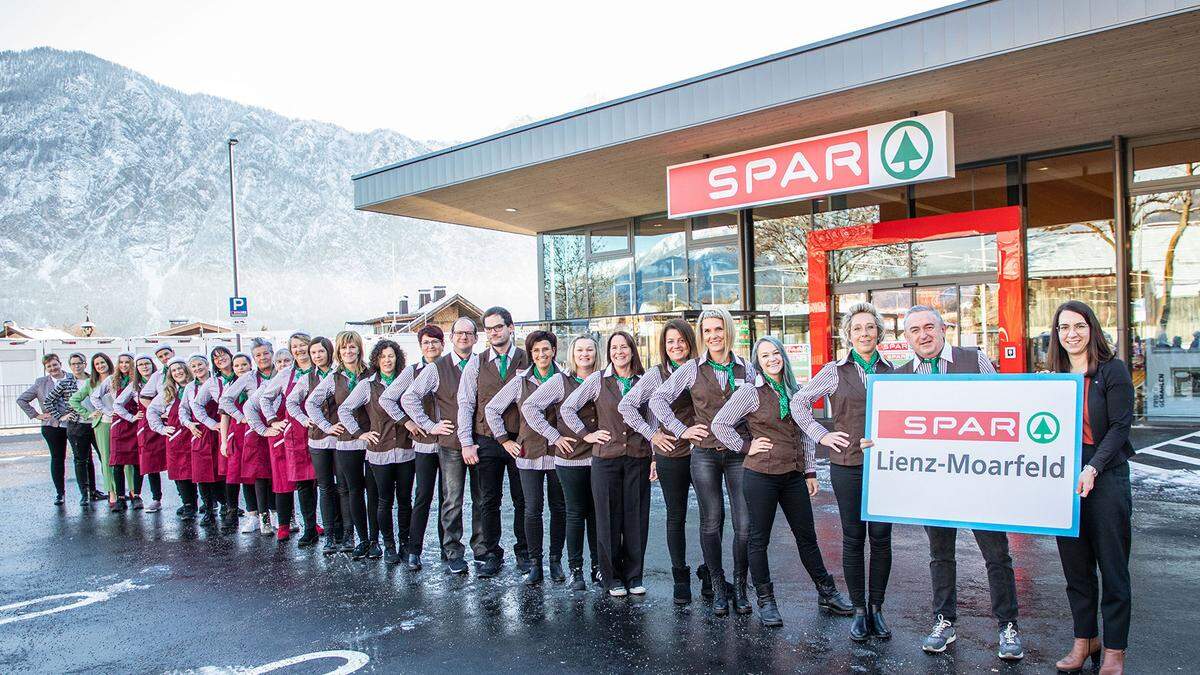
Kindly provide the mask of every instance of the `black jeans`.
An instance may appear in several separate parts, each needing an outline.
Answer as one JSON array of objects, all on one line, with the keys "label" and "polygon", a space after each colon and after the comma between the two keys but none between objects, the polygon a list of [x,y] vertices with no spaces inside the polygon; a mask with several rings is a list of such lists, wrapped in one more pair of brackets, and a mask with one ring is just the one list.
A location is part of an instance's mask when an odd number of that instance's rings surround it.
[{"label": "black jeans", "polygon": [[722,480],[727,491],[732,514],[733,536],[733,549],[732,553],[735,579],[745,575],[749,565],[748,560],[749,518],[743,493],[743,455],[731,451],[693,447],[690,466],[692,483],[698,499],[700,518],[700,541],[704,562],[713,578],[722,578],[724,574],[722,548],[725,495],[722,485]]},{"label": "black jeans", "polygon": [[337,472],[337,485],[342,513],[348,514],[361,542],[377,543],[379,538],[378,507],[378,493],[371,466],[365,461],[366,449],[362,450],[335,450],[335,464]]},{"label": "black jeans", "polygon": [[644,557],[647,540],[650,500],[649,473],[650,458],[636,458],[625,456],[611,459],[593,458],[591,477],[596,516],[599,561],[606,589],[623,586],[632,587],[641,585],[643,580]]},{"label": "black jeans", "polygon": [[864,551],[866,540],[870,539],[870,552],[869,599],[871,605],[882,606],[891,568],[891,523],[879,522],[866,522],[861,519],[862,466],[845,466],[830,463],[830,475],[833,489],[838,505],[842,529],[842,555],[844,575],[852,603],[857,607],[865,607],[867,599],[866,588],[868,584]]},{"label": "black jeans", "polygon": [[[316,531],[317,520],[316,516],[317,502],[316,480],[307,480],[295,482],[301,517],[306,533],[312,533]],[[290,495],[280,495],[277,497],[287,497],[290,505],[291,499]]]},{"label": "black jeans", "polygon": [[749,563],[755,585],[771,582],[767,551],[777,509],[781,509],[793,534],[801,562],[818,590],[822,592],[833,586],[834,580],[825,567],[817,541],[812,508],[804,474],[798,470],[782,474],[767,474],[745,469],[743,479],[745,501],[749,515]]},{"label": "black jeans", "polygon": [[55,488],[57,496],[63,496],[65,489],[65,467],[67,444],[67,432],[65,428],[42,425],[41,433],[48,446],[50,454],[50,465],[52,482]]},{"label": "black jeans", "polygon": [[479,461],[477,468],[480,485],[480,514],[482,518],[482,535],[487,557],[502,560],[504,556],[504,550],[500,543],[502,533],[501,508],[504,480],[507,474],[510,494],[514,509],[512,528],[516,539],[514,554],[518,560],[528,557],[528,547],[525,534],[525,502],[519,474],[515,465],[515,459],[500,447],[493,438],[476,436],[479,447]]},{"label": "black jeans", "polygon": [[345,533],[343,524],[341,506],[336,483],[335,449],[315,448],[310,447],[309,452],[314,468],[319,497],[321,520],[326,531],[326,535],[336,541],[343,539]]},{"label": "black jeans", "polygon": [[691,484],[691,455],[680,457],[670,457],[655,455],[654,459],[659,483],[666,507],[666,525],[667,545],[673,568],[687,567],[686,530],[686,521],[688,509],[688,497]]},{"label": "black jeans", "polygon": [[569,568],[583,570],[583,542],[586,535],[592,565],[598,565],[596,518],[591,483],[591,466],[563,466],[556,466],[555,472],[563,491],[565,506],[565,541]]},{"label": "black jeans", "polygon": [[[371,471],[374,476],[378,494],[377,515],[378,527],[386,546],[390,550],[398,545],[401,551],[408,546],[412,506],[411,498],[415,469],[415,460],[393,464],[371,464]],[[396,521],[397,525],[393,523],[393,504],[397,507]]]},{"label": "black jeans", "polygon": [[175,482],[181,501],[184,506],[188,506],[194,509],[198,508],[198,493],[197,484],[189,480],[179,480]]},{"label": "black jeans", "polygon": [[[973,533],[986,565],[993,614],[1001,627],[1010,622],[1016,623],[1018,611],[1014,573],[1006,533],[974,529]],[[926,526],[931,558],[930,566],[933,594],[933,614],[952,622],[956,621],[956,572],[955,543],[958,530],[953,528]]]},{"label": "black jeans", "polygon": [[71,423],[67,424],[67,437],[70,443],[72,450],[74,474],[81,496],[90,499],[91,491],[96,490],[95,467],[92,461],[92,455],[93,449],[98,450],[93,429],[89,423]]},{"label": "black jeans", "polygon": [[[1103,616],[1103,646],[1110,649],[1126,649],[1131,607],[1131,587],[1128,561],[1130,553],[1132,504],[1128,463],[1123,461],[1119,464],[1110,466],[1097,476],[1092,492],[1080,501],[1080,528],[1078,537],[1058,537],[1057,542],[1066,582],[1067,595],[1073,618],[1074,638],[1093,638],[1098,636],[1097,611]],[[1084,446],[1085,461],[1089,460],[1094,448]],[[1100,573],[1099,585],[1096,576],[1097,568]]]},{"label": "black jeans", "polygon": [[555,470],[542,470],[520,469],[519,473],[525,504],[525,519],[524,524],[526,541],[528,545],[528,557],[537,562],[543,558],[543,514],[544,506],[548,501],[550,513],[550,535],[549,558],[552,562],[561,560],[564,545],[566,528],[565,517],[565,498]]},{"label": "black jeans", "polygon": [[[438,453],[417,453],[415,460],[415,482],[412,501],[412,511],[409,523],[409,532],[407,553],[418,556],[422,553],[426,529],[436,486],[439,506],[442,500],[442,493],[439,481],[439,469],[440,459]],[[438,542],[442,542],[444,535],[443,528],[439,517],[438,522]]]},{"label": "black jeans", "polygon": [[[140,496],[143,477],[138,466],[135,464],[131,465],[113,465],[113,470],[116,494],[119,496]],[[133,466],[134,483],[128,486],[128,493],[126,493],[126,482],[124,466]]]},{"label": "black jeans", "polygon": [[471,499],[471,527],[470,545],[475,560],[482,561],[487,553],[483,535],[481,511],[480,482],[477,465],[465,465],[460,448],[439,447],[440,486],[442,495],[439,511],[439,518],[442,528],[442,555],[447,560],[464,558],[465,550],[462,543],[463,529],[462,509],[468,476]]}]

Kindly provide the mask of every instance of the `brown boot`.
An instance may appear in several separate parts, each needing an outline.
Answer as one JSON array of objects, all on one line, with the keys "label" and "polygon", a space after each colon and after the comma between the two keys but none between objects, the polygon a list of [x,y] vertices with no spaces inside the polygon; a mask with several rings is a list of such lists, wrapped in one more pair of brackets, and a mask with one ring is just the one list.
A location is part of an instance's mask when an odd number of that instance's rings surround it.
[{"label": "brown boot", "polygon": [[1125,657],[1125,650],[1106,649],[1104,649],[1102,668],[1099,670],[1100,675],[1123,675],[1124,671]]},{"label": "brown boot", "polygon": [[1095,672],[1099,668],[1100,662],[1101,644],[1099,638],[1075,638],[1070,652],[1055,664],[1057,669],[1061,673],[1077,673],[1082,672],[1088,658],[1092,658],[1092,671]]}]

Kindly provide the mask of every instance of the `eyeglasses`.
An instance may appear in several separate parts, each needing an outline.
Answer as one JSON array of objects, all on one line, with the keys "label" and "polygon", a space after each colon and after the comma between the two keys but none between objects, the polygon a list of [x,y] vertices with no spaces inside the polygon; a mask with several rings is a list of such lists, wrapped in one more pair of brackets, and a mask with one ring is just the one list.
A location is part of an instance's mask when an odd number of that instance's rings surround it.
[{"label": "eyeglasses", "polygon": [[[443,342],[439,340],[430,339],[428,340],[422,340],[420,344],[423,347],[433,347],[440,346]],[[461,333],[465,335],[469,333]],[[460,333],[454,333],[457,335]]]},{"label": "eyeglasses", "polygon": [[1069,333],[1073,329],[1077,334],[1087,333],[1089,330],[1089,325],[1086,323],[1078,323],[1076,324],[1061,324],[1057,327],[1058,333]]},{"label": "eyeglasses", "polygon": [[485,326],[484,328],[487,333],[494,333],[502,331],[507,325],[503,323],[498,325],[490,326]]},{"label": "eyeglasses", "polygon": [[454,331],[451,335],[458,337],[464,337],[473,336],[476,334],[472,331]]}]

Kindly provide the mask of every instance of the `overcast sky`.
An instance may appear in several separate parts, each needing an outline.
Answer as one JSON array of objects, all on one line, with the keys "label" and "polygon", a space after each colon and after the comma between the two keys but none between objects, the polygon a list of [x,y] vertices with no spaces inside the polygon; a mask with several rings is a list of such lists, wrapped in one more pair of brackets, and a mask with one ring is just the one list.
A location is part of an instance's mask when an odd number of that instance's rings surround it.
[{"label": "overcast sky", "polygon": [[385,127],[421,140],[466,141],[497,131],[526,116],[540,119],[944,5],[946,1],[843,0],[839,2],[726,0],[675,2],[608,0],[601,2],[233,2],[0,0],[0,50],[45,46],[86,51],[141,72],[162,83],[190,93],[201,92],[271,109],[287,116],[328,121],[358,132]]}]

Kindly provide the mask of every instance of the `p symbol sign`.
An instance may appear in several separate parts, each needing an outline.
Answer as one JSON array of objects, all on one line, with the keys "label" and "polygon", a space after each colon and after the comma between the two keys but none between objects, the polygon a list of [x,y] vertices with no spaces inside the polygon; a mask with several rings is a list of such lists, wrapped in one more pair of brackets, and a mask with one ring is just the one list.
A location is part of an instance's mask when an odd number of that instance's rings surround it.
[{"label": "p symbol sign", "polygon": [[231,318],[243,318],[248,316],[248,303],[246,297],[229,297],[229,314]]}]

